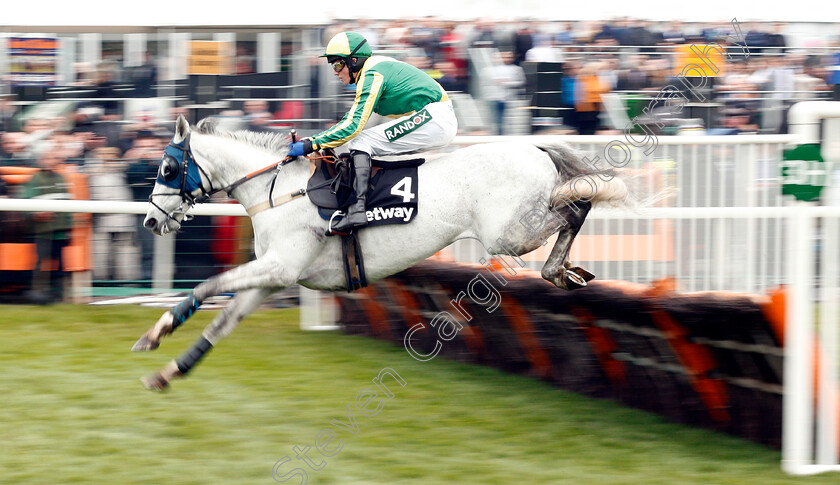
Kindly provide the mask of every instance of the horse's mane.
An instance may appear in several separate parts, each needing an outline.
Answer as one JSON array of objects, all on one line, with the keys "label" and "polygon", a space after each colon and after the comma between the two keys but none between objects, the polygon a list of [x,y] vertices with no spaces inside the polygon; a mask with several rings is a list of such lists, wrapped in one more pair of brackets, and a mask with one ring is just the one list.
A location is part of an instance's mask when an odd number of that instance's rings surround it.
[{"label": "horse's mane", "polygon": [[195,129],[197,133],[223,137],[246,143],[255,147],[267,150],[281,156],[285,156],[289,149],[289,144],[291,140],[289,135],[278,132],[256,132],[244,130],[226,131],[218,129],[218,120],[212,117],[202,119],[196,124]]}]

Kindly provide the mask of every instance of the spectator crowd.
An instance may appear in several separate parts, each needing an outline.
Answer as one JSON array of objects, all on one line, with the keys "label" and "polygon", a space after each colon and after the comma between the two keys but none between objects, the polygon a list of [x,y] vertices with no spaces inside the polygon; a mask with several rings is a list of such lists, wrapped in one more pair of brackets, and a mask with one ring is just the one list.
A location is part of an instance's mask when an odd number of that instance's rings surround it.
[{"label": "spectator crowd", "polygon": [[[455,22],[426,18],[377,22],[361,20],[337,23],[323,29],[323,40],[344,29],[362,32],[377,52],[397,56],[430,73],[448,92],[468,96],[482,105],[489,116],[484,127],[472,128],[473,133],[504,134],[514,106],[532,110],[535,119],[543,107],[537,104],[536,89],[557,93],[553,127],[566,133],[595,134],[617,129],[602,99],[616,93],[632,114],[634,100],[645,100],[665,86],[675,84],[675,45],[718,43],[727,47],[730,53],[708,89],[715,109],[699,113],[709,133],[785,133],[787,108],[794,102],[812,99],[840,99],[840,28],[822,43],[805,48],[795,47],[785,33],[787,24],[750,24],[736,30],[732,24],[657,23],[628,19],[589,23],[553,22]],[[147,54],[140,66],[124,71],[117,68],[121,59],[106,59],[99,67],[77,66],[77,85],[95,89],[98,97],[78,104],[71,111],[47,116],[30,111],[11,94],[0,95],[0,166],[32,167],[38,170],[27,183],[7,184],[0,177],[0,197],[66,198],[67,173],[86,174],[92,200],[147,200],[162,152],[172,133],[172,121],[178,113],[190,115],[184,106],[173,107],[166,117],[142,111],[126,118],[114,87],[117,82],[132,83],[137,97],[154,97],[161,60]],[[151,242],[136,216],[103,215],[94,217],[95,279],[151,279]],[[27,222],[39,259],[59,259],[73,223],[71,216],[33,212]],[[282,125],[285,118],[304,116],[300,111],[289,113],[289,106],[255,98],[222,114],[238,120],[238,126],[255,131],[271,131]],[[32,289],[42,301],[61,297],[59,284],[37,271]],[[551,66],[560,73],[552,87],[537,86],[531,66]],[[247,74],[255,69],[252,51],[237,49],[237,73]],[[690,112],[675,118],[674,133]],[[476,62],[480,52],[486,52],[484,64]],[[11,93],[6,85],[0,92]]]}]

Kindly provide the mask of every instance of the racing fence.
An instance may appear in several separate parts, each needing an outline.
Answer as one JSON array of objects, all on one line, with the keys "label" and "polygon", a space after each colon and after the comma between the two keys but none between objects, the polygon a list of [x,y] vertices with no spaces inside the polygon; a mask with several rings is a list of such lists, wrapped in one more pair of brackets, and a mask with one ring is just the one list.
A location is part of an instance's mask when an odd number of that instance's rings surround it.
[{"label": "racing fence", "polygon": [[778,216],[788,252],[781,268],[785,285],[760,293],[721,291],[677,292],[675,279],[667,278],[646,284],[596,279],[585,288],[569,292],[554,287],[515,259],[494,257],[484,264],[429,261],[375,284],[359,293],[338,295],[339,320],[348,333],[369,335],[392,341],[418,360],[429,360],[439,355],[544,379],[564,389],[601,398],[609,398],[689,424],[712,428],[783,449],[783,469],[796,475],[838,470],[840,363],[838,247],[821,243],[837,237],[840,208],[790,207],[737,213],[724,208],[708,208],[708,213],[742,223],[763,213]]},{"label": "racing fence", "polygon": [[[339,320],[347,331],[393,340],[420,361],[441,355],[542,378],[575,392],[610,398],[690,424],[710,427],[783,449],[782,469],[794,475],[840,470],[838,450],[840,406],[838,296],[837,229],[840,209],[792,203],[782,198],[781,162],[783,150],[792,137],[747,137],[659,138],[659,148],[648,156],[638,150],[624,172],[652,193],[671,188],[672,196],[653,207],[633,212],[593,210],[573,246],[570,260],[606,278],[572,294],[556,289],[534,273],[509,274],[514,262],[490,257],[478,243],[460,242],[442,257],[456,260],[447,264],[428,262],[372,286],[362,293],[338,296]],[[538,271],[553,244],[553,239],[541,249],[523,257],[522,266]],[[564,138],[591,153],[612,141],[608,137]]]}]

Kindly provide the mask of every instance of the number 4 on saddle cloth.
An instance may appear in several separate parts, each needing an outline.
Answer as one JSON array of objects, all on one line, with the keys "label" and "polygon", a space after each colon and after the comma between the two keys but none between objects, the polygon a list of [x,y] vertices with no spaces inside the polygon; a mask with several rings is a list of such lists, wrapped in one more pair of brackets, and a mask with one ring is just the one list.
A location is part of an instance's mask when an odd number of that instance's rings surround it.
[{"label": "number 4 on saddle cloth", "polygon": [[[392,162],[385,162],[378,160],[371,160],[372,170],[366,201],[366,212],[369,226],[392,224],[407,224],[416,217],[418,210],[418,172],[417,167],[424,163],[424,158]],[[356,201],[352,180],[352,164],[347,157],[337,157],[334,165],[318,160],[314,162],[315,167],[307,186],[307,194],[323,219],[330,220],[340,213],[346,214],[347,208]],[[349,235],[341,235],[342,249],[348,293],[367,286],[360,243],[355,232]]]}]

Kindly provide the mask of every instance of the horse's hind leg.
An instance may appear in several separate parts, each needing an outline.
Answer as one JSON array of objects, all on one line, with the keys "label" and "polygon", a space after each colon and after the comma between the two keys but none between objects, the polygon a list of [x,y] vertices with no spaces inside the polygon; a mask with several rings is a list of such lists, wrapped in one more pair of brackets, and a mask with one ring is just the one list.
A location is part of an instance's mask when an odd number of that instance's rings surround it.
[{"label": "horse's hind leg", "polygon": [[586,285],[586,281],[593,279],[593,275],[585,270],[577,271],[571,268],[567,260],[571,245],[584,222],[586,216],[591,208],[591,203],[581,201],[552,210],[566,222],[561,228],[558,234],[557,240],[541,272],[542,277],[556,286],[563,289],[574,289]]},{"label": "horse's hind leg", "polygon": [[255,288],[238,292],[225,310],[218,315],[205,329],[200,338],[195,341],[189,350],[157,372],[144,377],[141,380],[147,389],[156,390],[162,390],[166,388],[171,380],[186,375],[218,341],[230,334],[241,321],[258,307],[274,290],[272,289]]}]

